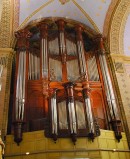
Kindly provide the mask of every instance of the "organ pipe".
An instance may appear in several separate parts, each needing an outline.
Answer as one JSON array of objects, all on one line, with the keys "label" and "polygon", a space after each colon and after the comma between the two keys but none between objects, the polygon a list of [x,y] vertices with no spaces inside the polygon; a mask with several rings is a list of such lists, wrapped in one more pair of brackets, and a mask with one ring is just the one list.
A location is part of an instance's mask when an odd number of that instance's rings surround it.
[{"label": "organ pipe", "polygon": [[42,71],[42,78],[44,79],[48,79],[48,38],[47,40],[48,32],[48,25],[46,23],[42,23],[40,24],[40,28],[41,42],[41,57]]},{"label": "organ pipe", "polygon": [[116,137],[118,140],[119,142],[122,137],[121,133],[119,129],[121,123],[118,110],[117,103],[114,92],[111,79],[109,72],[105,55],[105,51],[103,43],[103,39],[101,36],[100,40],[100,44],[101,54],[99,55],[99,59],[101,67],[102,72],[103,74],[104,82],[106,90],[107,101],[111,117],[111,120],[112,126],[115,132]]},{"label": "organ pipe", "polygon": [[36,50],[32,50],[32,52],[29,52],[29,64],[28,79],[31,80],[36,80],[40,79],[40,73],[39,75],[40,69],[40,59],[38,55],[33,52]]},{"label": "organ pipe", "polygon": [[93,141],[94,137],[94,131],[95,133],[94,123],[92,111],[90,98],[89,95],[89,89],[88,91],[85,87],[85,89],[83,89],[83,92],[85,104],[86,115],[87,117],[89,133],[88,132],[89,138],[90,136]]},{"label": "organ pipe", "polygon": [[60,52],[62,59],[62,63],[65,64],[66,62],[66,45],[64,31],[64,27],[65,23],[64,20],[60,20],[58,21],[57,22],[57,23],[59,31],[59,46]]},{"label": "organ pipe", "polygon": [[52,125],[52,133],[54,141],[58,140],[57,139],[58,132],[57,127],[58,120],[57,122],[58,118],[57,120],[57,107],[56,94],[57,89],[54,89],[54,92],[51,98],[51,111]]},{"label": "organ pipe", "polygon": [[78,25],[76,28],[76,32],[77,42],[77,48],[79,59],[79,63],[81,76],[82,76],[86,79],[88,80],[87,73],[86,64],[84,51],[84,47],[83,43],[82,34],[83,29],[82,26]]},{"label": "organ pipe", "polygon": [[48,38],[47,40],[48,32],[48,25],[45,23],[41,23],[40,26],[41,43],[41,62],[42,68],[41,77],[43,80],[43,94],[46,96],[48,96]]}]

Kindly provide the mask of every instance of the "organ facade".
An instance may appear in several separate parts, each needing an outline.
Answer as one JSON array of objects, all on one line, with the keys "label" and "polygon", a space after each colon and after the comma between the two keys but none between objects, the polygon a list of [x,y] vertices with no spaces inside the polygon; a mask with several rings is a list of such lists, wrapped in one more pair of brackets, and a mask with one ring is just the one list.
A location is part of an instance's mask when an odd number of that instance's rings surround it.
[{"label": "organ facade", "polygon": [[44,130],[46,137],[51,138],[56,142],[57,139],[62,137],[71,138],[74,143],[75,144],[78,137],[88,137],[93,141],[95,137],[100,136],[100,129],[110,130],[114,130],[116,138],[119,142],[122,137],[121,132],[123,130],[119,111],[118,102],[111,74],[107,62],[107,55],[105,50],[103,37],[92,32],[88,32],[87,28],[83,24],[73,21],[68,21],[63,19],[59,19],[55,21],[48,19],[46,19],[38,23],[36,23],[16,32],[17,43],[16,46],[16,65],[14,85],[13,103],[11,107],[13,108],[13,114],[10,113],[11,122],[9,122],[10,127],[9,130],[14,136],[14,140],[19,144],[22,140],[22,133],[31,131]]}]

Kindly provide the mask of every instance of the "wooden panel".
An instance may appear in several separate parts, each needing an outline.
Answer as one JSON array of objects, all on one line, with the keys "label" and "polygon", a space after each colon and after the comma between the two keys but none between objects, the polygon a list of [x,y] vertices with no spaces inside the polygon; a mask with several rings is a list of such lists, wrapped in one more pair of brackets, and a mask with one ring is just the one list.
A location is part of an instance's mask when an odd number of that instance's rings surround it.
[{"label": "wooden panel", "polygon": [[33,81],[28,81],[28,87],[27,96],[26,113],[26,120],[27,124],[26,129],[28,131],[34,131],[44,129],[44,119],[43,119],[45,115],[44,98],[42,92],[42,85],[40,80],[37,80]]},{"label": "wooden panel", "polygon": [[98,91],[97,89],[96,91],[92,91],[91,95],[92,99],[92,105],[94,113],[94,116],[97,118],[98,122],[99,125],[101,129],[106,129],[105,112],[104,114],[104,104],[102,92],[101,90]]}]

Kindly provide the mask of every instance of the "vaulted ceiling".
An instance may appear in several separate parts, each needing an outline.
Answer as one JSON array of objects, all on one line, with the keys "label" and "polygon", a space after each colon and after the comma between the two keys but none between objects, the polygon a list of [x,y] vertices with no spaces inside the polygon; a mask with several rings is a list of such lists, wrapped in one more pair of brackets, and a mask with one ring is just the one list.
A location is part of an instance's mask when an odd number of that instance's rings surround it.
[{"label": "vaulted ceiling", "polygon": [[41,0],[37,1],[33,0],[20,0],[20,7],[19,24],[22,26],[31,21],[35,20],[35,19],[39,20],[42,18],[49,17],[53,18],[54,17],[63,17],[75,20],[85,24],[94,30],[101,33],[103,32],[103,28],[106,15],[106,14],[111,3],[111,0],[66,0]]}]

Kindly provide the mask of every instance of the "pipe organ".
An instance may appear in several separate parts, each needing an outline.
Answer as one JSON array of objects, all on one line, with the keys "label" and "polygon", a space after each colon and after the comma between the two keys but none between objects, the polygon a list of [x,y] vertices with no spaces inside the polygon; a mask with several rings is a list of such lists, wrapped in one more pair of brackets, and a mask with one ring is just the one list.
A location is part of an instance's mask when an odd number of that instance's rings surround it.
[{"label": "pipe organ", "polygon": [[22,132],[41,130],[45,130],[46,137],[52,137],[55,142],[58,138],[65,137],[71,137],[74,145],[78,137],[88,136],[93,141],[95,137],[100,135],[100,129],[114,129],[116,138],[119,140],[121,139],[121,123],[119,114],[117,101],[114,90],[106,59],[103,37],[96,38],[96,36],[88,34],[84,27],[81,24],[68,22],[62,19],[60,19],[55,22],[49,20],[45,20],[34,25],[21,30],[16,33],[17,43],[17,51],[16,72],[13,111],[13,115],[12,119],[13,123],[12,134],[14,131],[14,140],[18,143],[20,143],[22,139]]}]

